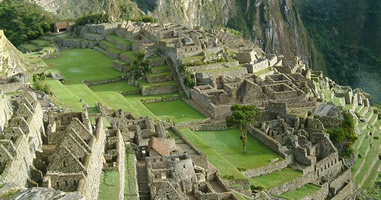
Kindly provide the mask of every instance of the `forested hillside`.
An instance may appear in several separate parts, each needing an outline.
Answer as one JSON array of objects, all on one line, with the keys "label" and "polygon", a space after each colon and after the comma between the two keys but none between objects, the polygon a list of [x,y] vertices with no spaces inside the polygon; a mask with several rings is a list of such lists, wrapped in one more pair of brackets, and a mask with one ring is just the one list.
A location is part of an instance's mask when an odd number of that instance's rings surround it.
[{"label": "forested hillside", "polygon": [[294,0],[297,4],[304,25],[311,39],[311,46],[317,47],[313,50],[312,62],[314,66],[319,66],[330,77],[339,83],[345,85],[350,85],[353,87],[360,87],[371,94],[374,102],[381,102],[381,35],[381,1],[377,0],[349,0],[345,1],[337,0]]}]

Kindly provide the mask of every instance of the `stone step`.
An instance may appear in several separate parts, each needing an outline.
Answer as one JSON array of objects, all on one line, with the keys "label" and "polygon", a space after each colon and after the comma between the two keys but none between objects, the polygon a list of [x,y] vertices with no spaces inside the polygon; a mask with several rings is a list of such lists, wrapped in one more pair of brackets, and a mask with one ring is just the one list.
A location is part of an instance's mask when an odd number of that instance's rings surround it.
[{"label": "stone step", "polygon": [[160,73],[147,73],[145,74],[147,82],[151,83],[155,83],[168,81],[173,80],[173,76],[171,72],[164,72]]},{"label": "stone step", "polygon": [[151,71],[153,74],[165,72],[169,72],[170,70],[168,66],[169,65],[161,65],[159,66],[151,67]]},{"label": "stone step", "polygon": [[166,94],[176,92],[178,91],[178,89],[175,81],[171,80],[171,81],[160,82],[154,83],[148,83],[148,82],[144,80],[140,80],[142,81],[139,81],[139,86],[141,90],[143,96],[153,95],[162,94]]},{"label": "stone step", "polygon": [[120,60],[116,59],[118,60],[113,60],[112,65],[113,68],[123,73],[129,72],[131,70],[131,66],[127,63],[122,60]]},{"label": "stone step", "polygon": [[121,50],[126,51],[131,50],[132,48],[133,42],[127,40],[115,34],[108,34],[110,35],[106,35],[105,39],[115,44],[115,47]]},{"label": "stone step", "polygon": [[369,122],[374,113],[372,112],[374,112],[373,109],[370,108],[369,110],[364,117],[367,122]]},{"label": "stone step", "polygon": [[365,117],[365,116],[369,110],[369,107],[368,106],[364,106],[364,107],[361,111],[360,116]]}]

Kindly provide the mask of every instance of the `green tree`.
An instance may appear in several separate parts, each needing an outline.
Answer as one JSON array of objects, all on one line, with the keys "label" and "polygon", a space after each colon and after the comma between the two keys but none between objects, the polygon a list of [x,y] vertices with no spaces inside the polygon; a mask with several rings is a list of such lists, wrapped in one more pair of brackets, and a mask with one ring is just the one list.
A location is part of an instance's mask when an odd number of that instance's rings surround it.
[{"label": "green tree", "polygon": [[255,122],[256,120],[261,114],[260,110],[254,105],[247,105],[234,104],[231,108],[232,113],[231,115],[226,117],[226,122],[228,127],[232,127],[239,128],[241,136],[240,137],[243,147],[243,152],[246,153],[246,149],[247,135],[249,125]]}]

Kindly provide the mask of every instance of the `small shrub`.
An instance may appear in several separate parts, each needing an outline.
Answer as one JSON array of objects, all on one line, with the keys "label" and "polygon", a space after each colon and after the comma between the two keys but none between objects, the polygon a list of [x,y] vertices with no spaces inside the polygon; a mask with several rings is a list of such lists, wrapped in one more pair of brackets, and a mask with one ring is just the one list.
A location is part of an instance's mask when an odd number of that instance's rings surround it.
[{"label": "small shrub", "polygon": [[150,22],[153,23],[157,23],[158,21],[159,20],[151,16],[147,15],[142,17],[138,20],[146,23]]},{"label": "small shrub", "polygon": [[194,87],[196,83],[195,84],[194,77],[193,75],[189,73],[185,73],[184,78],[184,83],[187,87],[192,88]]}]

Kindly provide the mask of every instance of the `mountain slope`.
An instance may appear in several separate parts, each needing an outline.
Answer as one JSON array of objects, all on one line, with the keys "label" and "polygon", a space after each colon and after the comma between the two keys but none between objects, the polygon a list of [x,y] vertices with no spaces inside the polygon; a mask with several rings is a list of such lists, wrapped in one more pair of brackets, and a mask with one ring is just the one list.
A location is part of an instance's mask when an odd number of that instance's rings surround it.
[{"label": "mountain slope", "polygon": [[312,42],[311,45],[317,47],[312,58],[313,65],[318,66],[331,78],[340,84],[355,87],[360,87],[373,96],[373,101],[378,103],[381,102],[381,92],[379,89],[381,85],[381,45],[381,1],[375,0],[350,0],[346,1],[334,0],[294,0],[301,14],[301,17]]}]

